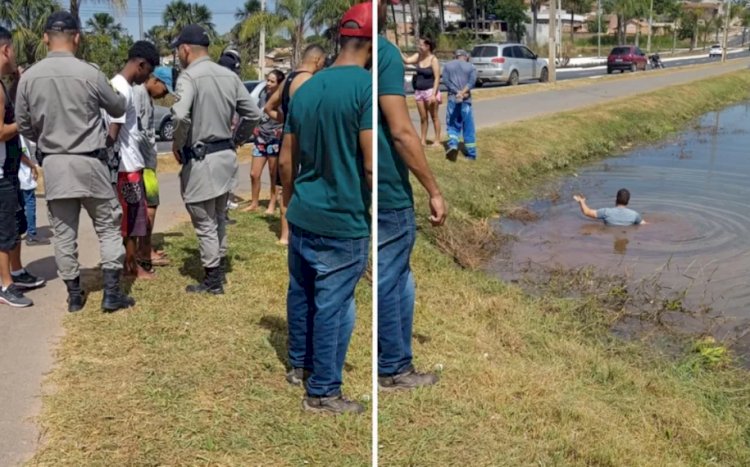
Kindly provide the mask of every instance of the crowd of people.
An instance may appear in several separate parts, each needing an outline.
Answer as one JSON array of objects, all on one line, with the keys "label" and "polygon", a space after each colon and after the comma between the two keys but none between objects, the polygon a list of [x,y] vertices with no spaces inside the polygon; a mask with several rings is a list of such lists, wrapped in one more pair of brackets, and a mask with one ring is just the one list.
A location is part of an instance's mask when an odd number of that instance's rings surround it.
[{"label": "crowd of people", "polygon": [[[76,312],[85,308],[87,295],[81,283],[78,259],[78,231],[81,209],[91,218],[99,241],[103,284],[102,311],[113,312],[136,305],[120,286],[123,273],[136,279],[154,279],[154,267],[170,264],[164,252],[156,251],[151,240],[159,198],[153,101],[173,93],[174,157],[180,164],[180,190],[198,240],[204,280],[185,289],[187,293],[223,294],[228,265],[227,206],[238,175],[237,149],[247,133],[255,136],[251,177],[253,189],[250,211],[259,207],[261,172],[268,165],[272,180],[270,214],[278,196],[283,226],[280,242],[288,245],[289,286],[287,296],[289,359],[288,383],[305,387],[304,409],[315,412],[363,412],[363,406],[342,396],[343,368],[355,321],[355,288],[368,266],[372,214],[378,217],[379,318],[378,365],[380,387],[385,390],[409,389],[437,383],[437,375],[417,372],[413,366],[411,346],[415,287],[409,261],[417,232],[409,174],[413,173],[429,195],[430,221],[438,227],[446,220],[446,205],[427,163],[422,142],[410,120],[403,86],[405,67],[398,49],[374,31],[372,2],[354,5],[340,18],[338,56],[327,65],[325,49],[314,44],[305,50],[299,66],[287,75],[275,70],[266,77],[266,86],[255,101],[238,77],[239,58],[228,52],[216,63],[209,58],[210,35],[199,25],[187,25],[172,44],[182,69],[175,83],[173,69],[161,66],[157,48],[147,41],[135,42],[120,73],[108,80],[97,67],[74,57],[81,41],[78,21],[67,11],[54,12],[47,21],[43,38],[49,55],[26,70],[17,69],[11,32],[0,28],[0,72],[13,83],[0,94],[0,161],[3,170],[0,179],[0,301],[15,306],[32,305],[22,290],[45,284],[25,270],[21,262],[21,236],[27,232],[27,243],[37,239],[23,210],[37,174],[36,162],[24,150],[23,138],[36,144],[36,158],[44,170],[44,185],[58,274],[67,287],[67,311]],[[373,122],[373,46],[376,39],[379,52],[378,122]],[[378,144],[379,207],[371,214],[375,136]],[[464,98],[469,89],[465,84],[456,95]],[[382,20],[387,2],[380,0],[379,9]],[[434,82],[430,106],[439,93]]]}]

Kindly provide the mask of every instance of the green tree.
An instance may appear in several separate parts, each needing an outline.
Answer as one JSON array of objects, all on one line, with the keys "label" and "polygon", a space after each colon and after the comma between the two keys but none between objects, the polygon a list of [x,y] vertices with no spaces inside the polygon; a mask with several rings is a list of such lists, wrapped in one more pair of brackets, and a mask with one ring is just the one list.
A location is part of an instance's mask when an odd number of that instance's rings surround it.
[{"label": "green tree", "polygon": [[339,27],[339,22],[344,13],[351,7],[359,1],[355,0],[317,0],[310,22],[310,26],[317,30],[325,29],[321,36],[325,40],[321,41],[320,45],[331,50],[336,49]]},{"label": "green tree", "polygon": [[593,5],[593,0],[563,0],[562,4],[564,9],[570,13],[570,19],[571,17],[570,25],[571,43],[575,45],[575,37],[574,18],[576,14],[582,15],[590,12]]},{"label": "green tree", "polygon": [[603,7],[607,13],[616,15],[617,21],[617,28],[618,42],[621,46],[626,43],[625,32],[625,24],[631,19],[647,15],[650,4],[646,4],[647,0],[605,0]]},{"label": "green tree", "polygon": [[310,25],[317,5],[317,0],[279,0],[276,6],[276,13],[262,12],[254,15],[244,22],[240,31],[240,39],[245,40],[251,38],[265,28],[267,35],[272,36],[279,34],[283,34],[290,38],[292,53],[292,66],[296,66],[300,60],[306,31]]},{"label": "green tree", "polygon": [[167,55],[171,53],[170,42],[170,38],[169,29],[163,25],[156,25],[145,32],[145,38],[155,44],[159,50],[161,55]]},{"label": "green tree", "polygon": [[499,0],[493,3],[488,10],[493,12],[498,18],[506,22],[508,29],[509,40],[521,42],[526,32],[525,26],[529,19],[526,13],[526,7],[523,0]]},{"label": "green tree", "polygon": [[104,12],[100,13],[95,13],[86,23],[87,33],[95,35],[99,34],[103,35],[107,35],[111,37],[115,40],[118,40],[126,32],[122,24],[116,22],[115,18],[108,13]]},{"label": "green tree", "polygon": [[216,36],[215,26],[213,22],[213,16],[211,11],[207,6],[196,3],[188,3],[182,0],[175,0],[167,5],[162,17],[164,25],[167,29],[170,39],[177,37],[182,29],[189,24],[197,24],[203,27],[212,37]]},{"label": "green tree", "polygon": [[[105,3],[111,6],[117,10],[121,12],[126,11],[127,7],[127,0],[95,0],[96,3]],[[77,19],[79,24],[81,23],[80,18],[80,7],[84,0],[70,0],[69,7],[70,13]]]},{"label": "green tree", "polygon": [[42,40],[45,24],[50,13],[62,7],[56,0],[0,0],[0,19],[12,32],[18,56],[18,61],[22,64],[32,64],[46,55],[46,48]]},{"label": "green tree", "polygon": [[131,36],[125,35],[117,42],[113,42],[110,36],[105,34],[95,34],[88,36],[83,48],[82,58],[89,62],[94,63],[101,69],[105,76],[112,77],[119,73],[127,59],[129,49],[133,43]]}]

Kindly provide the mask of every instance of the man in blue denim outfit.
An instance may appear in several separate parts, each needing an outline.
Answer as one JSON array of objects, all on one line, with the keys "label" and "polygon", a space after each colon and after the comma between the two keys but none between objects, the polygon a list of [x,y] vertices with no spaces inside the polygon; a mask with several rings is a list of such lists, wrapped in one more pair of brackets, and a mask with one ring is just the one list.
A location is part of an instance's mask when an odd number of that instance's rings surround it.
[{"label": "man in blue denim outfit", "polygon": [[344,363],[355,320],[354,290],[366,269],[369,250],[370,222],[369,212],[372,176],[372,75],[364,68],[371,61],[373,24],[372,3],[362,3],[352,7],[343,17],[340,24],[340,53],[334,65],[314,75],[298,89],[290,105],[279,162],[290,229],[288,260],[290,279],[287,301],[289,336],[289,358],[292,369],[287,379],[293,383],[302,381],[307,369],[306,392],[302,407],[307,411],[335,413],[360,413],[364,411],[362,404],[344,399],[341,392]]},{"label": "man in blue denim outfit", "polygon": [[447,158],[454,159],[457,154],[459,145],[459,139],[463,136],[466,159],[475,160],[477,156],[476,134],[471,97],[471,91],[474,87],[476,82],[476,70],[473,64],[469,63],[469,54],[465,51],[460,49],[455,52],[455,59],[445,65],[443,72],[443,80],[448,90],[448,101],[446,113],[448,133],[449,137]]},{"label": "man in blue denim outfit", "polygon": [[[378,36],[378,102],[379,106],[378,151],[378,366],[380,388],[386,390],[409,389],[436,384],[437,375],[418,373],[412,364],[412,350],[411,345],[415,298],[415,285],[410,266],[410,258],[416,236],[416,229],[412,190],[409,180],[409,170],[413,173],[429,194],[431,214],[429,220],[434,226],[442,225],[446,217],[446,207],[435,179],[429,168],[420,140],[412,123],[406,103],[403,85],[404,67],[399,50],[383,37]],[[386,25],[387,0],[380,0],[379,7],[380,25]]]}]

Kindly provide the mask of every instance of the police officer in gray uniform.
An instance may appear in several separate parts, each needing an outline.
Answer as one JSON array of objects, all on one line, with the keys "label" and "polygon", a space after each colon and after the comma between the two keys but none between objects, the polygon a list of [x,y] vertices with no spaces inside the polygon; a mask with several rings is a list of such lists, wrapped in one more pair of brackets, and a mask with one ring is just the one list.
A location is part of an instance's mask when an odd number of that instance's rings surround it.
[{"label": "police officer in gray uniform", "polygon": [[262,113],[237,75],[231,71],[211,61],[208,54],[209,36],[203,28],[197,25],[187,25],[171,46],[176,49],[183,70],[178,79],[176,89],[177,101],[171,109],[175,127],[173,149],[175,156],[183,165],[180,174],[182,195],[200,243],[201,261],[205,271],[205,277],[201,284],[187,286],[187,292],[222,294],[227,252],[226,217],[225,213],[229,191],[235,186],[238,167],[235,144],[232,140],[232,120],[235,112],[249,121],[251,125],[257,125]]},{"label": "police officer in gray uniform", "polygon": [[80,29],[77,20],[67,11],[52,13],[46,24],[44,41],[48,49],[48,56],[25,72],[20,80],[16,102],[16,120],[20,134],[37,143],[37,154],[44,168],[45,195],[48,205],[49,217],[54,233],[55,258],[60,275],[68,288],[68,312],[80,311],[85,303],[85,296],[80,284],[77,241],[80,213],[82,206],[91,218],[100,243],[100,251],[104,285],[102,308],[106,313],[133,306],[136,302],[120,290],[120,280],[123,264],[124,250],[120,229],[121,210],[111,184],[106,158],[106,132],[102,122],[101,109],[116,117],[122,116],[126,109],[126,99],[114,90],[105,76],[93,65],[77,59],[74,55],[80,43]]}]

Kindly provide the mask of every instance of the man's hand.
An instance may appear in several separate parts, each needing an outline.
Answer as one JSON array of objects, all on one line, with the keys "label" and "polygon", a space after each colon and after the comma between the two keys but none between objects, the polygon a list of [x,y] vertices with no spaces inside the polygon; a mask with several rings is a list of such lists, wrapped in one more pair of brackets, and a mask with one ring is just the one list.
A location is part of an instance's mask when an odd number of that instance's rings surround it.
[{"label": "man's hand", "polygon": [[430,197],[430,204],[431,214],[429,218],[430,223],[434,226],[442,226],[445,222],[447,215],[447,210],[445,202],[441,194]]},{"label": "man's hand", "polygon": [[573,198],[576,202],[581,203],[586,201],[586,199],[584,196],[580,195],[574,195]]},{"label": "man's hand", "polygon": [[32,175],[34,181],[37,181],[39,176],[39,173],[38,168],[36,165],[32,165],[30,168]]},{"label": "man's hand", "polygon": [[178,164],[181,164],[182,162],[180,153],[180,149],[177,147],[176,143],[173,143],[172,148],[173,155]]}]

